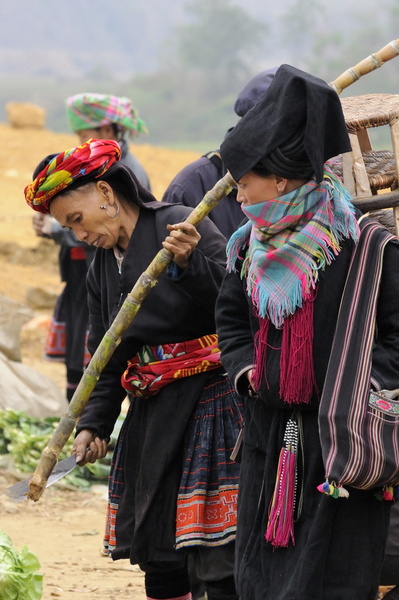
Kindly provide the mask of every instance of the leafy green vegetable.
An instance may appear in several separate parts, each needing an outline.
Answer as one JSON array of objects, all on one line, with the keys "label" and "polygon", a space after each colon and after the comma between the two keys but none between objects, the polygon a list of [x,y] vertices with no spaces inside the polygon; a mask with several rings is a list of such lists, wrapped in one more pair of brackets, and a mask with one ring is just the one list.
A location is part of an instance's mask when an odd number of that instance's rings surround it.
[{"label": "leafy green vegetable", "polygon": [[7,534],[0,530],[0,596],[1,600],[41,600],[43,591],[43,575],[35,573],[40,567],[40,563],[35,555],[24,546],[19,553],[13,548],[11,540]]},{"label": "leafy green vegetable", "polygon": [[[27,415],[22,411],[7,410],[0,412],[0,453],[2,448],[11,455],[16,468],[21,472],[31,474],[36,468],[42,452],[55,430],[59,422],[59,417],[48,417],[41,420]],[[89,469],[85,467],[80,467],[64,477],[64,482],[79,488],[86,488],[90,486],[90,480],[95,478]],[[73,437],[66,443],[58,458],[63,459],[72,453]]]},{"label": "leafy green vegetable", "polygon": [[[36,468],[43,450],[52,436],[61,419],[54,417],[39,419],[31,417],[22,411],[6,410],[0,412],[0,454],[10,453],[16,467],[20,472],[31,474]],[[63,478],[64,482],[79,488],[87,488],[95,481],[108,482],[112,451],[124,419],[122,414],[117,421],[110,442],[107,456],[93,464],[89,463],[83,467],[79,467]],[[63,459],[71,454],[73,442],[73,436],[67,441],[58,459]]]}]

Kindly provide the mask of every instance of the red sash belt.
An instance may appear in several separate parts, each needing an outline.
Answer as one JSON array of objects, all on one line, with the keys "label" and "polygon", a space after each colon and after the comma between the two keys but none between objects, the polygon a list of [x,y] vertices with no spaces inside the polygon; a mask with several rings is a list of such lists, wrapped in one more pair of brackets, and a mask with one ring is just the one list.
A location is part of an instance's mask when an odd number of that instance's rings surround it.
[{"label": "red sash belt", "polygon": [[122,386],[136,397],[146,398],[155,395],[161,388],[178,379],[221,367],[219,346],[217,334],[211,334],[190,341],[154,346],[143,346],[142,350],[132,359],[128,361],[128,365],[121,379]]}]

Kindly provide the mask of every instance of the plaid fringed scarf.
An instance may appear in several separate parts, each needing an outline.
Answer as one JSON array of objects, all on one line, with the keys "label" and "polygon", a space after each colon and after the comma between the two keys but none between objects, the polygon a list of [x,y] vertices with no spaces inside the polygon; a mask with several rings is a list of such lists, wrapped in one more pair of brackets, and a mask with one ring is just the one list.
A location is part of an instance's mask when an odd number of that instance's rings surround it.
[{"label": "plaid fringed scarf", "polygon": [[[340,241],[351,237],[356,243],[360,234],[349,193],[338,178],[330,171],[325,168],[323,181],[319,184],[313,180],[286,195],[251,206],[242,207],[249,220],[231,236],[227,246],[227,269],[233,272],[237,258],[244,258],[240,276],[247,279],[247,290],[260,320],[260,330],[255,359],[255,375],[259,383],[263,374],[269,322],[279,329],[283,329],[283,341],[281,353],[280,394],[287,402],[296,403],[309,401],[313,386],[314,377],[312,361],[308,361],[313,337],[313,300],[319,272],[332,262],[340,250]],[[291,360],[286,360],[297,351],[295,378],[290,370]],[[301,340],[296,349],[292,345],[292,340],[297,337]],[[248,247],[244,257],[239,256],[245,247]]]},{"label": "plaid fringed scarf", "polygon": [[235,232],[230,239],[227,246],[227,260],[228,270],[232,271],[242,248],[248,243],[248,248],[240,275],[247,278],[247,291],[258,311],[260,317],[268,317],[277,328],[281,328],[286,317],[293,314],[316,284],[319,270],[323,270],[333,260],[340,250],[340,241],[344,238],[351,238],[357,241],[359,234],[358,227],[349,193],[336,176],[325,170],[323,181],[319,184],[312,180],[296,190],[281,197],[248,207],[243,207],[243,211],[250,220]]}]

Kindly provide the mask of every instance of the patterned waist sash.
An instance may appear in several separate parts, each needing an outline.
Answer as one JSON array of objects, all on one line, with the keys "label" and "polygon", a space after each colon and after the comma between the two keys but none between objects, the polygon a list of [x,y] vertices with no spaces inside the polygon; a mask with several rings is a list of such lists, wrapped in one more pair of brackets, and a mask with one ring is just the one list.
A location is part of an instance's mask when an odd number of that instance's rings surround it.
[{"label": "patterned waist sash", "polygon": [[123,374],[121,380],[122,386],[136,397],[147,398],[156,394],[161,388],[178,379],[221,367],[219,346],[217,334],[211,334],[189,341],[153,346],[143,346],[136,356],[129,360],[127,368]]}]

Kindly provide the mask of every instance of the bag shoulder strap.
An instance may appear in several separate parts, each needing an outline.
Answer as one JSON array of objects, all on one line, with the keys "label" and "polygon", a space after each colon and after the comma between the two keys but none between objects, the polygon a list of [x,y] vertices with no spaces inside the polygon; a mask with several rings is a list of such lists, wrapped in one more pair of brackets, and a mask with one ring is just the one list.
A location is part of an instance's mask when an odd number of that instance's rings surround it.
[{"label": "bag shoulder strap", "polygon": [[348,398],[369,393],[371,366],[371,353],[374,337],[378,295],[383,263],[383,256],[385,247],[388,242],[397,238],[391,234],[376,222],[368,220],[360,222],[360,237],[357,245],[353,253],[342,297],[321,400],[321,404],[327,401],[328,411],[333,411],[341,391],[345,388],[345,394]]}]

